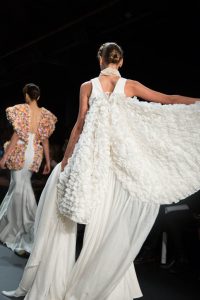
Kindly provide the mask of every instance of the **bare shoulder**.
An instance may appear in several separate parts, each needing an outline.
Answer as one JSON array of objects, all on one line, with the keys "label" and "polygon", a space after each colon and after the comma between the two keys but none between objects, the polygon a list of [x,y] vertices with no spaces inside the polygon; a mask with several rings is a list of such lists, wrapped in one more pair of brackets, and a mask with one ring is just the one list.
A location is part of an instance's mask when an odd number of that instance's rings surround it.
[{"label": "bare shoulder", "polygon": [[125,92],[126,96],[131,97],[135,96],[137,87],[138,87],[139,83],[139,82],[135,80],[127,79],[125,87]]},{"label": "bare shoulder", "polygon": [[92,82],[90,81],[85,81],[87,82],[82,83],[80,87],[80,93],[83,97],[85,94],[85,96],[89,97],[91,93],[92,89]]},{"label": "bare shoulder", "polygon": [[135,80],[127,79],[126,84],[128,86],[133,88],[138,86],[139,84],[139,82]]},{"label": "bare shoulder", "polygon": [[91,81],[87,81],[81,84],[81,89],[87,91],[87,90],[91,90],[92,86],[92,82]]}]

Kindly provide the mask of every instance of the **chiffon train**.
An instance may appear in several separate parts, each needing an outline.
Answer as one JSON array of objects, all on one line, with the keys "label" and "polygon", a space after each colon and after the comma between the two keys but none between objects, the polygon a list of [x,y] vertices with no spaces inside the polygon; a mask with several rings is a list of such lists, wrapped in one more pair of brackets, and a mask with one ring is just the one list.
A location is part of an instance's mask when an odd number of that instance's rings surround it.
[{"label": "chiffon train", "polygon": [[134,259],[139,251],[155,220],[160,206],[156,204],[141,203],[131,198],[128,192],[124,190],[110,169],[108,186],[109,188],[107,195],[102,204],[94,213],[90,224],[86,226],[82,250],[77,261],[75,262],[76,233],[77,227],[76,223],[65,217],[60,214],[57,207],[56,187],[60,171],[60,164],[55,167],[49,178],[41,196],[36,217],[35,236],[35,240],[33,250],[25,268],[19,287],[27,293],[25,300],[101,300],[105,299],[108,300],[131,300],[142,296],[133,263]]}]

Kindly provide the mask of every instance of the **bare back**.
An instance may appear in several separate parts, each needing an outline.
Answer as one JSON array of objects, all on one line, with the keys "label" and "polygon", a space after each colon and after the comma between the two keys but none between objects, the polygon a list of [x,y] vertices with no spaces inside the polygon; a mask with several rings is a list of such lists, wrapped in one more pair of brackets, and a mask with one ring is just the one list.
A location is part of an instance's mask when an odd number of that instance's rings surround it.
[{"label": "bare back", "polygon": [[99,76],[99,80],[102,87],[102,90],[106,93],[110,93],[108,94],[112,93],[120,77],[116,76]]},{"label": "bare back", "polygon": [[30,132],[32,133],[36,133],[39,126],[40,121],[42,116],[42,108],[37,107],[31,108],[30,106]]}]

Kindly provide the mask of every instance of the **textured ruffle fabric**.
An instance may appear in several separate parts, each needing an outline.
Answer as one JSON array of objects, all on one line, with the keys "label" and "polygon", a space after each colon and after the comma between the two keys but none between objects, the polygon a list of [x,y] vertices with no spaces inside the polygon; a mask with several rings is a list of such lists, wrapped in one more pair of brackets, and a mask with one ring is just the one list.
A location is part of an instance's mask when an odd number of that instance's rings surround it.
[{"label": "textured ruffle fabric", "polygon": [[139,102],[136,98],[132,99],[127,99],[116,96],[112,104],[111,112],[111,156],[113,169],[117,176],[118,180],[122,182],[124,188],[137,200],[148,202],[154,202],[162,204],[169,204],[185,198],[189,195],[200,189],[200,103],[189,105],[178,104],[174,105],[164,105],[153,103]]},{"label": "textured ruffle fabric", "polygon": [[109,168],[111,167],[124,188],[138,201],[165,204],[176,202],[197,191],[200,187],[200,104],[184,105],[185,104],[165,105],[149,102],[141,102],[136,97],[132,98],[125,97],[124,93],[112,93],[110,97],[101,91],[91,94],[90,106],[82,133],[68,164],[60,176],[58,184],[58,206],[61,213],[79,223],[89,223],[92,211],[101,201],[104,197]]},{"label": "textured ruffle fabric", "polygon": [[17,105],[10,107],[6,108],[6,115],[8,120],[12,125],[15,132],[16,130],[16,132],[21,140],[27,143],[28,142],[29,122],[30,121],[29,106],[26,104],[17,104]]},{"label": "textured ruffle fabric", "polygon": [[72,156],[69,160],[68,164],[64,171],[60,175],[58,183],[58,204],[60,212],[78,223],[88,223],[91,216],[92,211],[101,200],[105,192],[104,188],[107,178],[109,170],[110,160],[109,124],[109,112],[107,103],[103,97],[97,99],[99,100],[94,99],[86,118],[84,127],[78,143],[76,145]]},{"label": "textured ruffle fabric", "polygon": [[52,113],[48,110],[46,108],[42,107],[42,114],[38,129],[37,134],[40,141],[42,141],[50,137],[54,131],[55,129],[55,125],[57,121],[57,117]]},{"label": "textured ruffle fabric", "polygon": [[[21,142],[16,144],[12,152],[9,156],[6,162],[7,168],[11,170],[20,170],[23,168],[25,159],[24,158],[25,153],[28,142],[29,135],[30,129],[30,108],[28,104],[18,104],[11,107],[6,108],[6,114],[7,118],[12,125],[14,130],[17,134]],[[43,147],[41,146],[41,142],[50,137],[55,129],[55,124],[57,121],[57,117],[48,110],[42,106],[41,118],[38,127],[38,129],[35,135],[34,143],[34,147],[35,153],[33,163],[30,167],[30,170],[34,172],[38,172],[43,158]],[[4,149],[9,143],[10,142],[5,142]]]}]

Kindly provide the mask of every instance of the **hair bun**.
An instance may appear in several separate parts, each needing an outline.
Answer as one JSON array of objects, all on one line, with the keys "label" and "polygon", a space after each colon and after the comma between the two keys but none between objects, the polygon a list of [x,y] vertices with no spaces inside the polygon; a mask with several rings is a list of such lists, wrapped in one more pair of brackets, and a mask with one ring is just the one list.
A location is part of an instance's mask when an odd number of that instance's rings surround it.
[{"label": "hair bun", "polygon": [[111,63],[116,64],[120,62],[120,61],[123,57],[123,51],[120,46],[115,43],[111,42],[112,43],[106,43],[102,44],[100,48],[99,49],[98,54],[98,58],[102,57],[107,64]]}]

